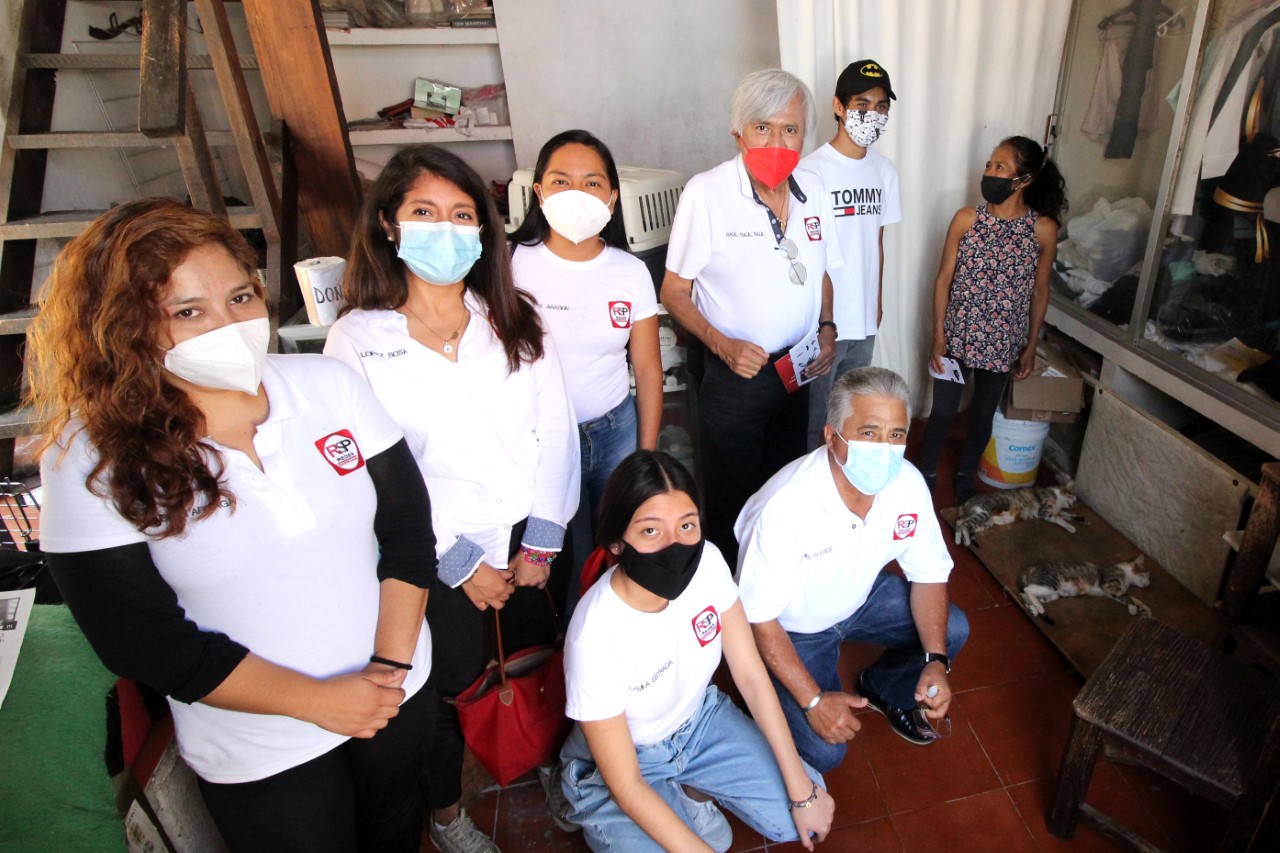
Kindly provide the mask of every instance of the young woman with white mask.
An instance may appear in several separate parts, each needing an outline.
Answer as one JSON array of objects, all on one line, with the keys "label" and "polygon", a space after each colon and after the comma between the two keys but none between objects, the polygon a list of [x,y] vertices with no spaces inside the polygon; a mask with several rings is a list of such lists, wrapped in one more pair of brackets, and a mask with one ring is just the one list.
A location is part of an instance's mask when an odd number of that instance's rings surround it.
[{"label": "young woman with white mask", "polygon": [[152,199],[123,203],[98,219],[59,255],[30,335],[31,402],[52,425],[43,459],[42,545],[56,581],[90,643],[107,667],[169,696],[178,746],[229,849],[418,850],[423,808],[417,786],[437,702],[426,682],[431,669],[431,642],[422,615],[436,566],[427,494],[402,433],[353,370],[320,356],[267,356],[269,325],[253,252],[226,221],[174,201]]},{"label": "young woman with white mask", "polygon": [[[483,180],[461,159],[437,146],[423,145],[401,149],[390,159],[368,193],[349,255],[344,291],[351,309],[331,327],[324,352],[360,370],[404,432],[431,494],[440,568],[426,617],[435,638],[434,683],[441,697],[453,698],[481,673],[486,663],[483,610],[502,608],[503,645],[509,652],[554,639],[557,629],[541,586],[563,600],[570,557],[563,534],[579,503],[579,463],[575,421],[553,341],[545,334],[532,300],[514,286],[503,226]],[[463,741],[455,707],[443,701],[438,708],[432,756],[422,779],[432,813],[431,839],[444,853],[497,851],[460,807]]]},{"label": "young woman with white mask", "polygon": [[[619,195],[620,185],[616,164],[606,145],[586,130],[569,130],[552,137],[541,149],[534,169],[534,194],[521,227],[512,235],[513,269],[517,285],[537,298],[543,322],[558,346],[577,419],[582,465],[582,489],[579,509],[571,528],[579,565],[591,549],[593,521],[607,480],[620,461],[637,449],[656,449],[662,410],[663,372],[659,348],[656,287],[644,263],[628,252]],[[629,392],[628,357],[635,375],[635,396]],[[570,583],[571,598],[578,584]]]}]

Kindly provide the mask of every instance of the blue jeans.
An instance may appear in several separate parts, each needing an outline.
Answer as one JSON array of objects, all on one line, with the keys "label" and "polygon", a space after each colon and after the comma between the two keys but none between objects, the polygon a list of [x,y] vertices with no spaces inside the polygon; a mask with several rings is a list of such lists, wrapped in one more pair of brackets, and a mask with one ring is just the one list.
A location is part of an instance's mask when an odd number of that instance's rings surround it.
[{"label": "blue jeans", "polygon": [[872,360],[876,336],[872,335],[860,340],[837,340],[836,345],[835,362],[831,371],[810,383],[810,393],[808,433],[808,449],[813,450],[823,443],[822,432],[826,422],[828,399],[836,378],[845,373],[857,368],[869,366]]},{"label": "blue jeans", "polygon": [[[923,649],[910,609],[910,584],[898,575],[883,570],[877,578],[865,603],[851,616],[823,631],[812,633],[787,632],[801,661],[823,691],[837,692],[842,690],[837,664],[842,642],[854,641],[885,645],[887,650],[865,673],[865,680],[890,706],[911,709],[915,704],[914,693],[922,668]],[[787,689],[774,679],[781,705],[801,757],[822,773],[837,767],[844,757],[846,744],[827,744],[812,729],[803,710]],[[969,626],[965,613],[952,603],[949,607],[946,642],[947,653],[953,662],[968,638]]]},{"label": "blue jeans", "polygon": [[578,425],[581,460],[581,489],[579,507],[569,526],[569,534],[573,543],[573,565],[566,602],[559,603],[566,626],[577,603],[582,566],[594,548],[594,519],[607,480],[622,460],[635,451],[638,445],[638,420],[634,397],[628,394],[624,400],[604,415]]},{"label": "blue jeans", "polygon": [[[691,830],[713,823],[707,819],[708,804],[695,802],[683,792],[684,784],[713,798],[771,841],[795,841],[798,836],[787,805],[790,799],[772,751],[759,728],[714,686],[708,686],[701,708],[679,729],[661,742],[636,748],[641,775]],[[580,726],[575,726],[560,755],[563,763],[562,790],[571,808],[568,818],[582,826],[590,848],[595,851],[622,851],[661,850],[660,846],[616,804],[591,755]],[[702,839],[719,852],[727,849],[732,841],[730,832]],[[811,768],[805,767],[813,781],[825,787],[821,776]]]}]

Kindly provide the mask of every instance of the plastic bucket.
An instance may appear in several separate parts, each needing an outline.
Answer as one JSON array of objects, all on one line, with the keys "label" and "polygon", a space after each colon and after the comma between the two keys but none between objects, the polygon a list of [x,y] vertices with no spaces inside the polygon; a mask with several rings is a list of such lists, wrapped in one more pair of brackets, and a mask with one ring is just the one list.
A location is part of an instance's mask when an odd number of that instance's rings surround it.
[{"label": "plastic bucket", "polygon": [[1043,422],[1006,419],[997,411],[994,415],[991,437],[979,465],[978,476],[983,482],[996,488],[1011,489],[1031,485],[1035,482],[1045,440],[1049,431],[1049,422]]}]

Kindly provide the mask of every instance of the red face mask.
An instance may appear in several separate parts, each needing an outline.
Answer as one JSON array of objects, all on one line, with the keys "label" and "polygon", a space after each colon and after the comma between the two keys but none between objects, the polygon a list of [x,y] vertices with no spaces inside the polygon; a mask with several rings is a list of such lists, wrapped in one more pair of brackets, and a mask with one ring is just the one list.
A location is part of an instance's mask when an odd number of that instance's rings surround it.
[{"label": "red face mask", "polygon": [[799,152],[788,148],[778,147],[760,147],[746,149],[744,153],[745,166],[750,174],[770,189],[775,188],[788,178],[799,162],[800,156]]}]

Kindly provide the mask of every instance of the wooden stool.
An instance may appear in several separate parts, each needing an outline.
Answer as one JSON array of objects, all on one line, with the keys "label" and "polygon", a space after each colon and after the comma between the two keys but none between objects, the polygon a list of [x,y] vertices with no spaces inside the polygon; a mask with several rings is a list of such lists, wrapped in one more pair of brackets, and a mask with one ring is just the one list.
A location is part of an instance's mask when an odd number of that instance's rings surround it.
[{"label": "wooden stool", "polygon": [[1280,685],[1266,676],[1153,619],[1140,617],[1122,636],[1073,702],[1074,717],[1048,822],[1049,830],[1062,839],[1071,837],[1081,816],[1102,834],[1137,849],[1150,850],[1150,845],[1094,808],[1083,803],[1099,752],[1122,762],[1142,765],[1231,810],[1229,825],[1219,850],[1246,850],[1252,842],[1280,781]]}]

